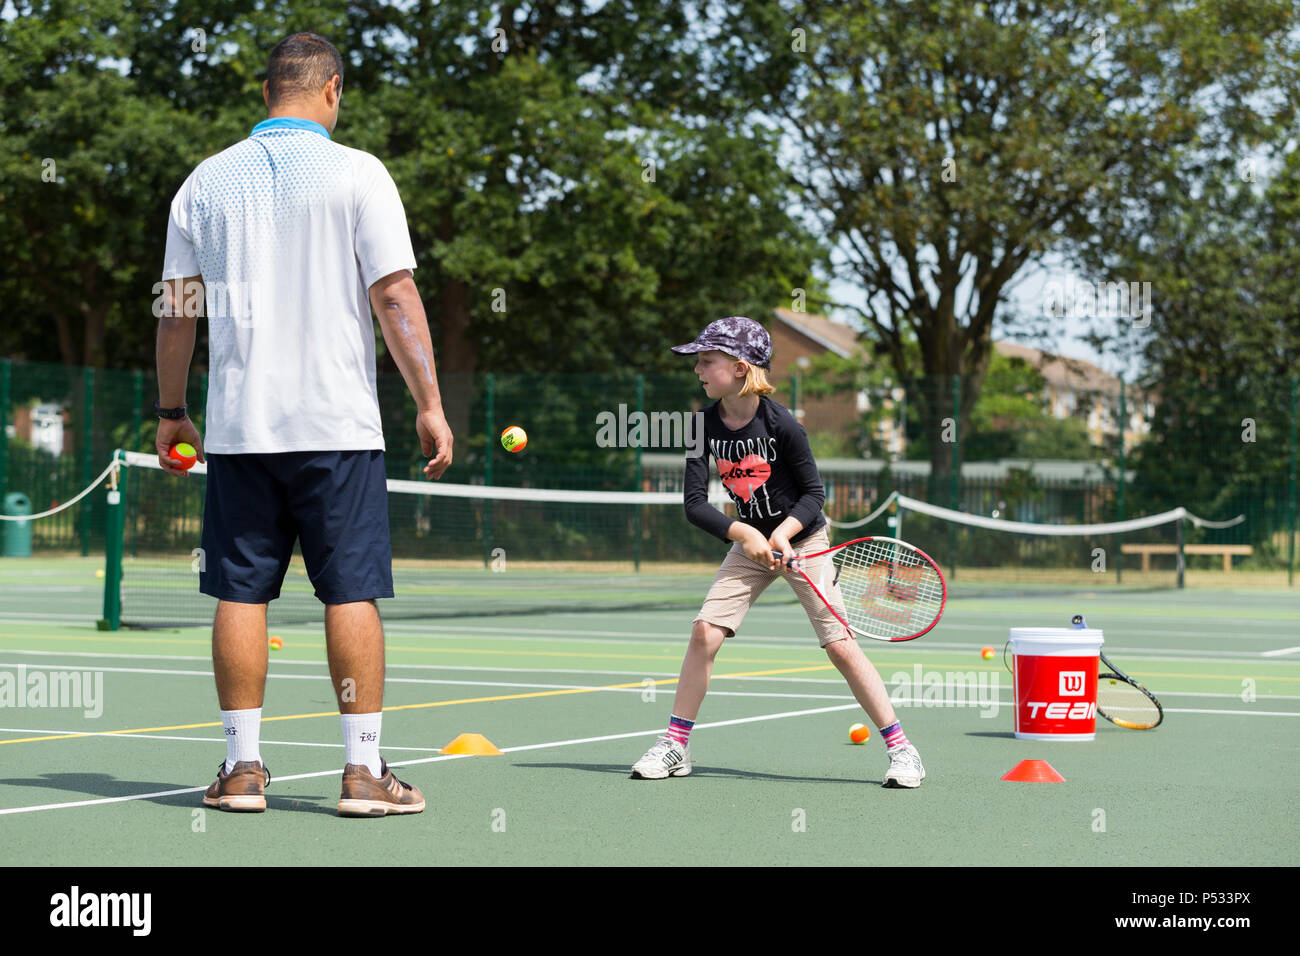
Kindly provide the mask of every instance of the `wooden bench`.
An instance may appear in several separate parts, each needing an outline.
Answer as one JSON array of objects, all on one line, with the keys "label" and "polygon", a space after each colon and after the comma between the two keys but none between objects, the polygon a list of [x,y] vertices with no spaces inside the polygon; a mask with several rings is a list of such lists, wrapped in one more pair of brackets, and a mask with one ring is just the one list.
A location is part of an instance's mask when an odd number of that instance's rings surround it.
[{"label": "wooden bench", "polygon": [[[1184,554],[1221,554],[1223,558],[1223,569],[1226,573],[1232,570],[1231,560],[1234,555],[1250,555],[1254,549],[1248,545],[1218,545],[1190,544],[1184,546]],[[1144,572],[1150,570],[1150,559],[1152,554],[1176,554],[1179,546],[1172,544],[1122,544],[1123,554],[1140,554],[1142,558],[1142,568]]]}]

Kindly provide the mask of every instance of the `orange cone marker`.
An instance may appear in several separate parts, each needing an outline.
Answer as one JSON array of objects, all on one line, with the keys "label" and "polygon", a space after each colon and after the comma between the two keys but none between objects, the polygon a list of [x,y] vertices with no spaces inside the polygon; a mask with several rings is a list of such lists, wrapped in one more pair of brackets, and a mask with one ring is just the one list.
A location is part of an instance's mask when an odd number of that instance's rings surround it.
[{"label": "orange cone marker", "polygon": [[1000,779],[1004,781],[1015,782],[1065,782],[1065,778],[1058,773],[1046,760],[1027,759],[1021,761],[1010,771],[1004,775]]},{"label": "orange cone marker", "polygon": [[440,750],[444,754],[477,755],[500,755],[504,753],[483,735],[472,733],[462,733]]}]

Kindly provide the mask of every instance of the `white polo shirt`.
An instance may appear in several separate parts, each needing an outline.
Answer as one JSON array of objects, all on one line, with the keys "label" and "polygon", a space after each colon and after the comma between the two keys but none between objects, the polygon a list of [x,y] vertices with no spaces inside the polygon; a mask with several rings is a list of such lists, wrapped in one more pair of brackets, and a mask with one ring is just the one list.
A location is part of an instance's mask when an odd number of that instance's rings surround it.
[{"label": "white polo shirt", "polygon": [[367,289],[379,278],[416,265],[403,208],[396,186],[380,160],[366,152],[333,143],[324,127],[304,119],[281,117],[259,123],[245,140],[201,162],[183,184],[171,204],[162,279],[203,275],[210,337],[205,450],[218,454],[385,448],[376,388],[375,340]]}]

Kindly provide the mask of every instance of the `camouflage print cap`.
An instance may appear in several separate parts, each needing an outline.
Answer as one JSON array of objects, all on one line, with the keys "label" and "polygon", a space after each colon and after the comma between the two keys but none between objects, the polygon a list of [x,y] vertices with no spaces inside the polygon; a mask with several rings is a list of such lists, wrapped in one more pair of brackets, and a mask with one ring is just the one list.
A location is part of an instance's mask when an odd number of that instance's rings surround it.
[{"label": "camouflage print cap", "polygon": [[766,329],[756,321],[742,316],[732,316],[717,320],[709,324],[692,343],[673,347],[672,351],[679,354],[687,354],[713,350],[721,351],[764,369],[769,369],[772,351],[771,339]]}]

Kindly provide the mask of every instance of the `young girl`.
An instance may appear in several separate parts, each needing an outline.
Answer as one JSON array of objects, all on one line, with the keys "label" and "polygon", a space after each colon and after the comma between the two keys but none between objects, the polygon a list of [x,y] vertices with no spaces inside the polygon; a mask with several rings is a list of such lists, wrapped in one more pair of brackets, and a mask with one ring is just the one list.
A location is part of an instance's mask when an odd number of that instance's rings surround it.
[{"label": "young girl", "polygon": [[[725,639],[735,634],[750,607],[777,576],[784,576],[800,600],[823,647],[886,742],[890,764],[882,785],[886,787],[917,788],[926,775],[917,751],[905,738],[882,680],[853,637],[799,575],[788,571],[790,557],[830,548],[823,514],[824,490],[806,434],[787,409],[766,397],[775,390],[766,379],[772,348],[768,332],[755,321],[737,315],[712,322],[693,343],[672,348],[679,354],[698,353],[695,370],[709,398],[717,400],[703,412],[707,455],[686,458],[685,505],[689,521],[720,539],[733,542],[695,619],[667,731],[632,768],[633,779],[662,779],[691,773],[689,737],[708,686],[714,660]],[[721,480],[739,515],[735,521],[708,504],[708,454],[713,456]],[[817,581],[822,558],[805,562],[804,571]],[[829,589],[827,598],[840,605],[838,588]]]}]

